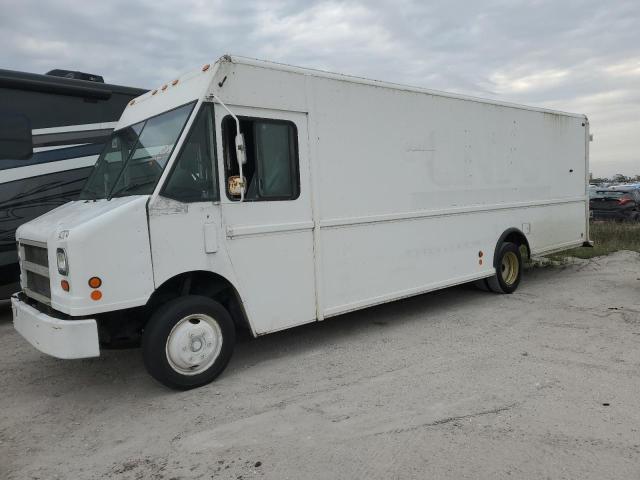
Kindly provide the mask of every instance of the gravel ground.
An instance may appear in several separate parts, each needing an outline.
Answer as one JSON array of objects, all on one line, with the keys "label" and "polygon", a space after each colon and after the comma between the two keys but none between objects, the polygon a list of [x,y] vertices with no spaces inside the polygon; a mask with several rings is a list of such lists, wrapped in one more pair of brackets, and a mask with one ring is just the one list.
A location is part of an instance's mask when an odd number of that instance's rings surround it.
[{"label": "gravel ground", "polygon": [[7,306],[0,312],[0,478],[55,479],[209,479],[309,479],[467,478],[640,479],[640,254],[620,252],[565,267],[541,268],[528,272],[518,292],[512,295],[495,295],[463,286],[381,306],[257,339],[242,339],[226,372],[214,384],[189,392],[168,391],[145,374],[139,350],[105,351],[99,359],[60,361],[38,353],[13,331]]}]

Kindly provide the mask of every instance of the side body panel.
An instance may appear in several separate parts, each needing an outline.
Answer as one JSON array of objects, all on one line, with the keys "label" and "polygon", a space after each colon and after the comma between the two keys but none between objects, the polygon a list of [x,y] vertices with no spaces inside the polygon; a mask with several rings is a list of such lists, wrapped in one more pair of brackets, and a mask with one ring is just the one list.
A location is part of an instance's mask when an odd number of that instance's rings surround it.
[{"label": "side body panel", "polygon": [[487,276],[493,274],[493,255],[497,240],[506,229],[515,228],[526,234],[533,254],[582,244],[587,238],[585,215],[585,118],[510,107],[318,78],[313,80],[313,109],[309,112],[317,143],[316,185],[319,191],[321,262],[324,316],[329,316],[365,306]]},{"label": "side body panel", "polygon": [[[294,200],[250,201],[242,203],[230,200],[225,193],[224,178],[221,185],[222,198],[221,202],[224,238],[230,262],[233,267],[247,314],[252,318],[256,334],[267,333],[316,320],[313,232],[306,114],[277,110],[230,106],[236,115],[289,121],[295,124],[297,132],[300,190],[300,195]],[[216,106],[216,116],[217,138],[222,139],[221,122],[226,113],[221,107]],[[218,159],[224,159],[221,142],[218,142]],[[224,173],[224,164],[219,160],[219,171]]]},{"label": "side body panel", "polygon": [[239,293],[254,334],[263,334],[316,320],[313,242],[306,113],[264,110],[228,105],[238,116],[291,121],[296,125],[299,166],[300,196],[293,200],[260,201],[240,203],[227,197],[224,174],[222,121],[229,114],[219,105],[215,106],[215,119],[217,144],[218,186],[221,198],[219,202],[184,203],[160,196],[152,197],[149,206],[149,222],[155,288],[184,272],[203,271],[213,272],[229,281]]},{"label": "side body panel", "polygon": [[[217,75],[229,77],[223,88],[212,82],[212,91],[237,111],[256,110],[308,112],[310,187],[313,233],[316,315],[318,319],[399,298],[494,275],[493,258],[496,243],[504,231],[514,228],[524,233],[534,254],[570,248],[588,240],[585,179],[588,169],[586,117],[444,95],[354,81],[290,69],[285,71],[241,62],[223,64]],[[258,265],[265,265],[267,237],[257,235],[250,248],[242,249],[242,263],[232,263],[237,277],[256,275]],[[291,297],[284,303],[260,304],[260,309],[250,309],[250,320],[262,331],[275,331],[269,317],[287,314]],[[257,204],[246,204],[241,207],[254,217],[249,224],[295,222]],[[240,281],[240,293],[245,302],[256,296],[281,295],[276,288],[248,289]],[[230,249],[234,240],[228,231],[225,240]],[[293,242],[298,233],[281,233]],[[301,235],[298,241],[303,245],[307,240]]]}]

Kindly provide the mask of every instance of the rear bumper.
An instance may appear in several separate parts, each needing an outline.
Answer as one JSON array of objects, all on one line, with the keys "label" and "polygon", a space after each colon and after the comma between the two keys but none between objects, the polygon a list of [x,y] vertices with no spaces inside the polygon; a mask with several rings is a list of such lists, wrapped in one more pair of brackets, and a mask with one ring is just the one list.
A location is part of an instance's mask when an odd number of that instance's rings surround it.
[{"label": "rear bumper", "polygon": [[13,315],[14,327],[29,343],[42,352],[54,357],[65,359],[72,359],[94,357],[99,356],[99,345],[97,324],[96,319],[62,320],[41,312],[20,299],[16,294],[11,299]]}]

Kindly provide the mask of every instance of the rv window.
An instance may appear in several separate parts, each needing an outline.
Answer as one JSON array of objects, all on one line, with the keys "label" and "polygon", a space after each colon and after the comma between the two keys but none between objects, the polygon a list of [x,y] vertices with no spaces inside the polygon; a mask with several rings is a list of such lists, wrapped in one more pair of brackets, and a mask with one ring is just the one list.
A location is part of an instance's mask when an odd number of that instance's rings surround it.
[{"label": "rv window", "polygon": [[205,104],[199,113],[194,123],[188,138],[181,151],[161,195],[183,202],[198,202],[219,200],[215,162],[215,147],[213,121],[213,109],[211,104]]},{"label": "rv window", "polygon": [[[281,200],[291,200],[299,197],[299,164],[297,146],[297,130],[293,122],[267,119],[240,118],[240,127],[245,139],[247,163],[242,167],[245,178],[245,200],[250,201]],[[222,124],[222,131],[224,140],[225,176],[227,187],[227,196],[233,200],[238,200],[240,196],[231,194],[229,190],[228,179],[239,174],[239,168],[237,163],[235,147],[236,123],[232,117],[226,116]]]}]

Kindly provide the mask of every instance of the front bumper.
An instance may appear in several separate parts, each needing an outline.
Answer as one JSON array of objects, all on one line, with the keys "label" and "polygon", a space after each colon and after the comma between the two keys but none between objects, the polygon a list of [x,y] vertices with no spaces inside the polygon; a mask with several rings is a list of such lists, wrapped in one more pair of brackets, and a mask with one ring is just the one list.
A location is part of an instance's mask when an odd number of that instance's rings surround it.
[{"label": "front bumper", "polygon": [[56,318],[39,311],[19,298],[17,294],[11,297],[14,327],[26,340],[43,353],[62,359],[71,359],[93,357],[99,356],[99,345],[97,323],[95,319],[64,320]]}]

